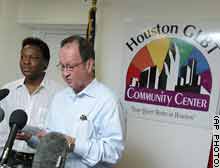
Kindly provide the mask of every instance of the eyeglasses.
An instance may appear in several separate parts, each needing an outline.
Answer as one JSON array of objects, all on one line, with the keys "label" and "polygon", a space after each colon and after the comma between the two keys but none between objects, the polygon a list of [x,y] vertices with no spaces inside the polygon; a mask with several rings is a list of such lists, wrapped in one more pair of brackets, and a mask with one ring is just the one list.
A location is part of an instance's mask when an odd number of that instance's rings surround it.
[{"label": "eyeglasses", "polygon": [[72,72],[74,69],[75,68],[80,65],[84,63],[85,62],[80,62],[80,63],[73,65],[68,65],[70,64],[65,65],[61,64],[60,63],[56,65],[59,69],[60,68],[61,71],[63,72],[65,70],[69,72]]}]

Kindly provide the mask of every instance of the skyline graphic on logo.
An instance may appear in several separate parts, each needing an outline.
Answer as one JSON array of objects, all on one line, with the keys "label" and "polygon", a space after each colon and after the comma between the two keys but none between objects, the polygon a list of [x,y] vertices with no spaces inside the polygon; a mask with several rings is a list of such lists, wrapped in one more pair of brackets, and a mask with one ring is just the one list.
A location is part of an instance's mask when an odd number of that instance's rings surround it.
[{"label": "skyline graphic on logo", "polygon": [[[208,111],[209,101],[209,96],[211,92],[212,82],[210,67],[205,57],[198,49],[188,42],[175,38],[162,38],[160,39],[154,40],[147,44],[136,53],[128,68],[126,79],[126,89],[125,100],[143,103],[155,104],[167,106],[191,109],[204,111]],[[161,97],[156,99],[156,97]]]}]

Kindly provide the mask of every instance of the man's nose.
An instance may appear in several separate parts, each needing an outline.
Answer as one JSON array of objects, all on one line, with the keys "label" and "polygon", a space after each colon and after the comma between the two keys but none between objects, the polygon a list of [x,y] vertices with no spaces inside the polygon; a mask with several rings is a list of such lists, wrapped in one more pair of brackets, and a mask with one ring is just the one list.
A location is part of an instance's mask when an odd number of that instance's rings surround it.
[{"label": "man's nose", "polygon": [[64,77],[68,77],[70,74],[70,72],[66,69],[68,68],[64,68],[62,72]]},{"label": "man's nose", "polygon": [[26,58],[23,58],[22,62],[25,64],[29,64],[31,59],[28,57],[24,57]]}]

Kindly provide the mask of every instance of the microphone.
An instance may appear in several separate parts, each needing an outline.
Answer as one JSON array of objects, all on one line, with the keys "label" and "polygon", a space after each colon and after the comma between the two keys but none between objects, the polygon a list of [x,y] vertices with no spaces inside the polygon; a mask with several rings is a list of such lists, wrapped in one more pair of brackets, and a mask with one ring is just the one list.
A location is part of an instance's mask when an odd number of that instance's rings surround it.
[{"label": "microphone", "polygon": [[7,164],[8,159],[14,143],[14,141],[16,137],[17,131],[22,129],[25,125],[27,121],[27,115],[24,110],[19,109],[12,112],[12,113],[9,118],[9,120],[10,132],[2,153],[1,158],[0,164]]},{"label": "microphone", "polygon": [[56,132],[51,132],[49,133],[40,139],[40,144],[38,144],[34,158],[32,166],[32,168],[64,168],[65,164],[66,157],[69,149],[67,141],[64,135],[60,133]]},{"label": "microphone", "polygon": [[4,120],[5,114],[4,110],[0,107],[0,122],[2,122]]},{"label": "microphone", "polygon": [[0,92],[0,101],[6,97],[9,93],[9,89],[1,89]]}]

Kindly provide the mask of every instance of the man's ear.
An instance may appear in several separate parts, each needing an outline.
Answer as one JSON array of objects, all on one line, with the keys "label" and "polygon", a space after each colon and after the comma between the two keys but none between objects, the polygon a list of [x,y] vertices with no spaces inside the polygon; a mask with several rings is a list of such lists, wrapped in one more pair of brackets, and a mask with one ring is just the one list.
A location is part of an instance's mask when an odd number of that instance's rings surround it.
[{"label": "man's ear", "polygon": [[91,59],[88,59],[86,63],[87,69],[89,73],[92,73],[94,68],[94,59],[90,58]]},{"label": "man's ear", "polygon": [[48,63],[46,62],[44,62],[43,65],[44,70],[46,70],[48,66]]}]

